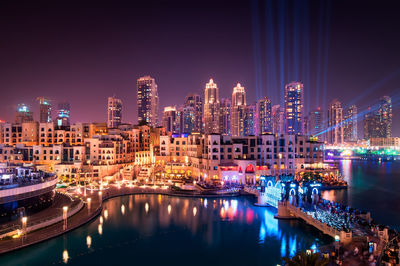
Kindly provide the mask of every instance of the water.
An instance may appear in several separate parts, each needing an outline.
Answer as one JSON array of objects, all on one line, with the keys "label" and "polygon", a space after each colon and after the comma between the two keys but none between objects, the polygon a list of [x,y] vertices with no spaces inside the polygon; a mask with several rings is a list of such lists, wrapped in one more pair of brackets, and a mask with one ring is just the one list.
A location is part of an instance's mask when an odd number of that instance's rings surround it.
[{"label": "water", "polygon": [[400,231],[400,161],[389,162],[367,161],[360,161],[342,160],[339,165],[340,169],[349,185],[348,190],[327,191],[322,194],[323,198],[342,202],[358,209],[370,211],[373,219],[377,222],[391,227]]},{"label": "water", "polygon": [[60,237],[0,257],[0,265],[54,265],[67,263],[69,265],[124,265],[128,264],[143,265],[261,265],[275,265],[281,263],[281,256],[293,255],[299,249],[315,249],[333,240],[323,235],[313,228],[298,221],[282,221],[274,219],[275,209],[257,207],[253,206],[253,200],[248,198],[202,199],[181,198],[157,195],[136,195],[111,199],[105,203],[102,215],[91,223]]},{"label": "water", "polygon": [[[92,222],[63,236],[0,257],[0,265],[54,265],[67,263],[67,265],[124,265],[128,264],[147,265],[273,265],[281,263],[280,257],[292,255],[299,249],[316,249],[332,240],[328,237],[323,235],[313,228],[298,221],[282,221],[274,219],[275,209],[254,207],[252,199],[245,198],[223,199],[196,199],[151,195],[137,195],[111,199],[105,203],[102,215]],[[322,192],[324,198],[343,202],[357,208],[371,211],[372,217],[378,222],[400,230],[400,162],[389,162],[353,161],[345,160],[340,162],[340,168],[349,185],[348,190]]]}]

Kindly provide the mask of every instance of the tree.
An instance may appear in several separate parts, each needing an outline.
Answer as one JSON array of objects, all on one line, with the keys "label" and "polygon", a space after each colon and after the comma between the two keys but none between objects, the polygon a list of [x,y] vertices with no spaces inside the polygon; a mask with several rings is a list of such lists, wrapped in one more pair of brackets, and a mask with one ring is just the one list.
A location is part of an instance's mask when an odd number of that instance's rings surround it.
[{"label": "tree", "polygon": [[329,260],[325,258],[321,258],[320,254],[318,253],[313,253],[307,254],[306,252],[302,251],[297,253],[291,258],[288,257],[282,258],[288,266],[324,266],[328,265],[329,261]]}]

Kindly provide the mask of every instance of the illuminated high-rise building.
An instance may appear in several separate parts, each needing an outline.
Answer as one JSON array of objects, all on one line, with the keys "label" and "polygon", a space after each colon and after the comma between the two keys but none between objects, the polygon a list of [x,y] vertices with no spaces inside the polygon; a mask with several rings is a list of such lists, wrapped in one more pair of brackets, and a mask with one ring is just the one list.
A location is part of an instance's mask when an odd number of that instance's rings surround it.
[{"label": "illuminated high-rise building", "polygon": [[196,111],[194,107],[184,105],[179,109],[180,115],[180,133],[183,134],[190,134],[193,132],[199,132],[194,130],[195,129],[196,117]]},{"label": "illuminated high-rise building", "polygon": [[272,112],[271,101],[268,97],[264,97],[258,101],[258,130],[259,134],[270,133],[272,133]]},{"label": "illuminated high-rise building", "polygon": [[252,104],[245,106],[244,117],[243,121],[244,131],[244,136],[256,135],[257,133],[257,111],[256,105],[258,104],[254,103],[256,104]]},{"label": "illuminated high-rise building", "polygon": [[62,102],[58,104],[58,107],[56,121],[56,126],[59,127],[63,127],[70,126],[70,104],[67,102]]},{"label": "illuminated high-rise building", "polygon": [[291,82],[285,86],[285,130],[287,134],[303,134],[303,105],[304,107],[303,100],[303,84],[299,82]]},{"label": "illuminated high-rise building", "polygon": [[119,99],[115,97],[108,97],[107,114],[107,127],[110,128],[114,128],[121,124],[122,120],[122,101]]},{"label": "illuminated high-rise building", "polygon": [[271,107],[272,111],[272,130],[273,134],[280,134],[284,133],[285,129],[285,125],[284,108],[283,108],[279,105],[275,105]]},{"label": "illuminated high-rise building", "polygon": [[392,101],[390,97],[388,96],[382,96],[384,97],[380,98],[378,111],[379,123],[381,127],[381,131],[380,134],[381,134],[383,138],[387,138],[391,137],[392,133]]},{"label": "illuminated high-rise building", "polygon": [[[318,107],[318,108],[310,112],[308,118],[308,126],[307,133],[310,135],[316,135],[324,130],[323,127],[323,113],[320,107]],[[321,135],[318,135],[318,136],[321,141]]]},{"label": "illuminated high-rise building", "polygon": [[227,98],[222,98],[220,102],[220,133],[223,134],[227,135],[231,135],[231,100]]},{"label": "illuminated high-rise building", "polygon": [[31,112],[29,107],[27,105],[23,104],[19,104],[17,107],[15,115],[15,123],[17,124],[21,124],[25,122],[32,122],[33,120],[33,112]]},{"label": "illuminated high-rise building", "polygon": [[49,100],[43,97],[36,98],[39,102],[40,115],[39,119],[40,123],[48,123],[52,122],[52,119],[51,114],[52,108],[51,104]]},{"label": "illuminated high-rise building", "polygon": [[344,117],[344,123],[343,121],[344,127],[344,141],[347,142],[356,142],[358,138],[357,133],[358,135],[357,128],[357,108],[355,105],[351,105],[346,111]]},{"label": "illuminated high-rise building", "polygon": [[139,123],[144,122],[150,126],[155,127],[158,125],[158,106],[159,102],[157,84],[155,83],[155,79],[149,76],[142,76],[137,81],[137,95],[138,121]]},{"label": "illuminated high-rise building", "polygon": [[162,121],[162,125],[165,129],[166,131],[171,133],[173,134],[180,133],[176,131],[179,127],[180,126],[176,124],[180,122],[178,119],[176,106],[169,106],[164,108],[163,116]]},{"label": "illuminated high-rise building", "polygon": [[368,140],[368,139],[373,138],[387,138],[391,137],[392,117],[392,105],[391,98],[387,96],[383,96],[379,101],[378,106],[370,107],[364,117],[364,138]]},{"label": "illuminated high-rise building", "polygon": [[330,103],[328,111],[328,130],[327,128],[328,142],[331,144],[342,144],[344,141],[344,127],[342,121],[343,123],[343,110],[340,102],[336,99],[335,99]]},{"label": "illuminated high-rise building", "polygon": [[197,94],[189,94],[186,96],[185,103],[185,107],[191,107],[194,109],[195,117],[194,126],[192,132],[202,132],[204,131],[203,122],[203,105],[201,96]]},{"label": "illuminated high-rise building", "polygon": [[219,95],[218,88],[216,83],[214,83],[213,79],[209,79],[211,80],[206,84],[205,88],[204,109],[204,130],[206,134],[220,133],[219,124],[219,119],[220,115],[219,114],[220,108]]},{"label": "illuminated high-rise building", "polygon": [[245,128],[246,106],[246,95],[245,88],[240,85],[242,84],[238,83],[236,87],[233,88],[232,99],[232,107],[231,120],[232,136],[245,136]]}]

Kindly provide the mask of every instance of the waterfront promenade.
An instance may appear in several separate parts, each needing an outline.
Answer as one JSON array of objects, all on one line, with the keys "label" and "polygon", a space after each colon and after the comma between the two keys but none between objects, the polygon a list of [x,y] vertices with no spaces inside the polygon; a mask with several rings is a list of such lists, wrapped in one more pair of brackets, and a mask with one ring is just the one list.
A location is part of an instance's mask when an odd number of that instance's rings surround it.
[{"label": "waterfront promenade", "polygon": [[[7,237],[0,240],[0,254],[20,249],[49,239],[58,236],[75,229],[97,217],[101,213],[103,201],[115,197],[136,194],[157,194],[187,197],[206,197],[237,196],[237,193],[220,195],[216,194],[204,194],[196,192],[186,192],[172,191],[169,187],[133,186],[119,186],[113,185],[101,191],[97,190],[91,190],[87,189],[85,194],[83,187],[80,192],[65,193],[65,197],[70,197],[75,202],[82,202],[83,204],[81,208],[73,215],[69,217],[64,221],[62,215],[60,221],[40,229],[28,231],[28,234],[22,234],[17,237]],[[44,211],[45,213],[38,213],[37,216],[43,217],[43,216],[52,214],[53,216],[63,212],[58,203],[57,204]],[[18,227],[18,222],[14,222],[13,226]],[[35,220],[31,217],[28,217],[28,220]],[[67,225],[65,228],[64,222]]]}]

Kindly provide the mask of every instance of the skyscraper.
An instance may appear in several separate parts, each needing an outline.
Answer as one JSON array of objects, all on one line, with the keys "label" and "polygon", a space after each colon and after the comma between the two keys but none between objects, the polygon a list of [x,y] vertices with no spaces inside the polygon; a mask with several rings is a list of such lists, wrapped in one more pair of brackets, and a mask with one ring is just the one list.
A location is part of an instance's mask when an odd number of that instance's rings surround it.
[{"label": "skyscraper", "polygon": [[114,128],[121,124],[122,120],[122,101],[119,99],[115,97],[108,97],[107,117],[107,127],[110,128]]},{"label": "skyscraper", "polygon": [[189,94],[186,96],[185,103],[185,107],[190,107],[194,108],[195,116],[194,126],[192,132],[202,132],[204,131],[203,126],[203,105],[202,100],[200,95],[196,94]]},{"label": "skyscraper", "polygon": [[335,99],[330,103],[328,111],[328,142],[331,144],[341,144],[344,142],[344,138],[343,117],[343,110],[341,106],[341,103],[336,99]]},{"label": "skyscraper", "polygon": [[356,142],[358,138],[357,133],[357,108],[355,105],[351,105],[346,111],[346,112],[344,116],[344,141],[347,142]]},{"label": "skyscraper", "polygon": [[222,98],[220,102],[220,133],[222,134],[231,135],[231,100],[227,98]]},{"label": "skyscraper", "polygon": [[273,134],[280,134],[284,133],[285,129],[284,108],[283,108],[279,105],[276,105],[272,106],[272,128]]},{"label": "skyscraper", "polygon": [[193,132],[198,132],[194,130],[195,126],[196,118],[196,112],[194,107],[185,105],[180,108],[181,119],[180,124],[180,133],[183,134],[190,134]]},{"label": "skyscraper", "polygon": [[[309,135],[315,135],[323,131],[323,112],[322,112],[320,107],[318,107],[318,108],[310,112],[308,118],[308,131],[307,129]],[[321,135],[317,136],[321,139]]]},{"label": "skyscraper", "polygon": [[24,104],[19,104],[17,107],[15,115],[15,123],[17,124],[21,124],[25,122],[29,122],[33,121],[33,114],[30,110],[28,106]]},{"label": "skyscraper", "polygon": [[39,119],[40,123],[49,123],[52,121],[51,112],[52,108],[51,104],[49,100],[43,97],[36,98],[39,102],[40,111],[40,115]]},{"label": "skyscraper", "polygon": [[214,83],[213,79],[209,79],[211,80],[206,84],[205,90],[204,109],[204,125],[206,134],[216,133],[220,133],[219,124],[219,114],[220,108],[219,95],[218,88],[216,83]]},{"label": "skyscraper", "polygon": [[231,119],[232,135],[235,136],[245,136],[245,128],[246,104],[246,95],[245,88],[240,85],[242,84],[238,83],[237,82],[237,86],[233,88],[232,99],[232,108]]},{"label": "skyscraper", "polygon": [[155,79],[149,76],[142,76],[137,81],[137,95],[138,117],[138,122],[146,122],[149,126],[156,127],[158,124],[158,104],[159,102],[157,84],[155,83]]},{"label": "skyscraper", "polygon": [[244,117],[243,121],[244,131],[244,136],[256,135],[257,133],[257,119],[256,105],[258,104],[254,103],[256,104],[252,104],[245,106]]},{"label": "skyscraper", "polygon": [[271,101],[268,97],[264,97],[258,101],[258,118],[259,130],[258,128],[259,134],[269,133],[272,133],[272,118]]},{"label": "skyscraper", "polygon": [[69,126],[70,124],[70,104],[67,102],[62,102],[58,104],[58,108],[56,122],[56,126],[61,127]]},{"label": "skyscraper", "polygon": [[379,122],[381,130],[381,134],[383,138],[387,138],[391,137],[392,133],[391,131],[392,125],[392,101],[390,97],[388,96],[382,96],[379,102],[379,107],[378,112]]},{"label": "skyscraper", "polygon": [[291,82],[285,86],[285,130],[287,134],[303,134],[303,105],[304,107],[303,100],[303,84],[299,82]]},{"label": "skyscraper", "polygon": [[177,111],[176,106],[169,106],[164,108],[163,116],[162,121],[162,125],[165,129],[166,131],[171,133],[173,134],[180,133],[176,131],[178,127],[177,124],[179,122],[177,118]]},{"label": "skyscraper", "polygon": [[368,139],[373,138],[386,138],[391,137],[392,115],[392,107],[391,98],[387,96],[380,97],[380,99],[378,104],[374,107],[370,107],[364,117],[364,138],[368,140]]}]

